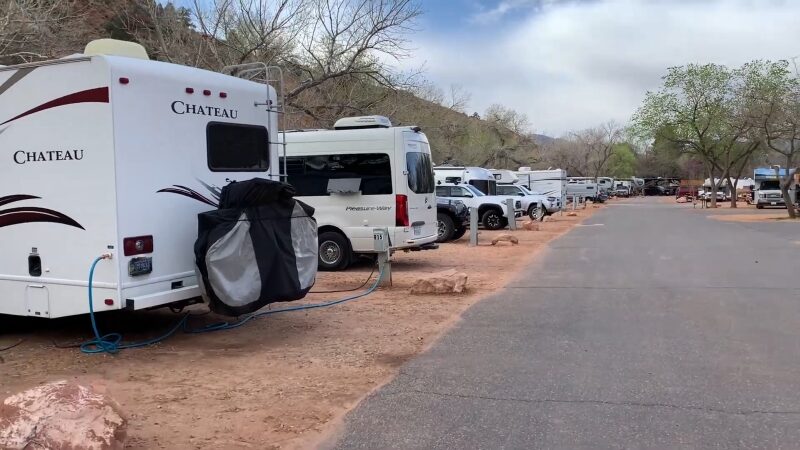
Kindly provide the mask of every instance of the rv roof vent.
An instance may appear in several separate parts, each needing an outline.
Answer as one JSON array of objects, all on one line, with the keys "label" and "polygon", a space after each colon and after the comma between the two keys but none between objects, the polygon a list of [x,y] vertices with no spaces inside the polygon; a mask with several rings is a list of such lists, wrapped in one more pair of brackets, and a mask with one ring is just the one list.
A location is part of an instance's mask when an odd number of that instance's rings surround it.
[{"label": "rv roof vent", "polygon": [[88,56],[103,55],[112,55],[149,60],[149,57],[144,47],[137,43],[112,39],[98,39],[90,42],[85,46],[84,54]]},{"label": "rv roof vent", "polygon": [[338,130],[355,129],[382,128],[390,128],[392,125],[389,119],[383,116],[374,115],[372,116],[350,117],[340,119],[334,123],[334,129]]},{"label": "rv roof vent", "polygon": [[523,172],[527,172],[531,171],[531,167],[529,166],[522,166],[521,168],[520,166],[518,171]]}]

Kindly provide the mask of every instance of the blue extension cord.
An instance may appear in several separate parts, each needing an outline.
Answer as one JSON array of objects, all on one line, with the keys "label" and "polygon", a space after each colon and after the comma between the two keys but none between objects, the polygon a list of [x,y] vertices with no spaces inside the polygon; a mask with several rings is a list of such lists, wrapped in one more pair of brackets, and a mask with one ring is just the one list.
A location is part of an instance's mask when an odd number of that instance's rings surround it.
[{"label": "blue extension cord", "polygon": [[357,299],[372,293],[377,288],[383,274],[380,270],[378,276],[372,286],[362,293],[336,300],[321,303],[300,305],[276,310],[269,310],[251,314],[235,322],[219,322],[195,329],[189,329],[187,325],[190,314],[186,314],[168,331],[164,335],[148,340],[123,344],[121,333],[111,333],[101,336],[96,323],[93,305],[93,276],[97,263],[106,257],[100,256],[93,261],[90,269],[88,283],[89,310],[94,339],[81,344],[80,349],[83,353],[92,354],[107,352],[113,354],[120,350],[138,348],[149,346],[165,340],[173,335],[180,329],[187,333],[194,334],[238,328],[253,319],[272,314],[327,307]]}]

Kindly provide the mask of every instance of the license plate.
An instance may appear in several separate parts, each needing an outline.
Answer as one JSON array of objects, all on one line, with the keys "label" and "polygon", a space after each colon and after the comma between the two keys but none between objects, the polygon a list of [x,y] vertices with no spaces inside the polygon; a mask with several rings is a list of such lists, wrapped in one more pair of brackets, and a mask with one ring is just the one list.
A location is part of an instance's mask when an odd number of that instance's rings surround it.
[{"label": "license plate", "polygon": [[130,260],[129,265],[129,276],[136,276],[148,274],[152,272],[152,257],[137,257]]},{"label": "license plate", "polygon": [[417,236],[421,234],[422,230],[422,226],[420,225],[416,225],[414,226],[413,227],[413,232],[415,236]]},{"label": "license plate", "polygon": [[770,202],[770,205],[775,206],[776,204],[776,202]]}]

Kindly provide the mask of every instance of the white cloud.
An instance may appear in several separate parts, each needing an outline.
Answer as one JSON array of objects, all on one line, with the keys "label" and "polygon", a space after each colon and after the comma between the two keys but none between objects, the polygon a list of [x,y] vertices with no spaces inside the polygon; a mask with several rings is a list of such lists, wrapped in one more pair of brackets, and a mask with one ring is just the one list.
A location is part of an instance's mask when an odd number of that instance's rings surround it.
[{"label": "white cloud", "polygon": [[[590,3],[557,3],[545,1],[549,5],[524,19],[489,27],[476,25],[459,32],[438,33],[431,29],[420,35],[415,44],[417,50],[412,64],[425,63],[430,79],[443,85],[459,83],[473,93],[471,109],[482,111],[491,103],[500,103],[528,114],[537,130],[557,135],[569,130],[592,126],[611,119],[625,123],[641,101],[646,90],[657,88],[667,67],[693,62],[715,62],[734,66],[753,59],[787,59],[800,53],[800,29],[795,25],[800,13],[800,1],[753,1],[737,0],[656,2],[652,0],[601,0]],[[492,10],[508,14],[524,1],[506,0]]]}]

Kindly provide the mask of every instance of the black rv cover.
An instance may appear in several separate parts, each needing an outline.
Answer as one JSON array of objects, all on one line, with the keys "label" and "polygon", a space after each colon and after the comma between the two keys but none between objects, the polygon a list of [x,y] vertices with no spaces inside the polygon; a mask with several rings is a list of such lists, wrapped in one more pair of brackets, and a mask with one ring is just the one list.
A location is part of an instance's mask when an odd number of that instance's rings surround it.
[{"label": "black rv cover", "polygon": [[304,297],[314,283],[317,269],[317,228],[313,208],[293,198],[295,188],[285,183],[256,178],[251,180],[232,183],[222,189],[219,210],[198,214],[198,238],[195,244],[196,269],[200,287],[204,297],[213,311],[223,315],[236,316],[255,311],[270,303],[296,300]]}]

